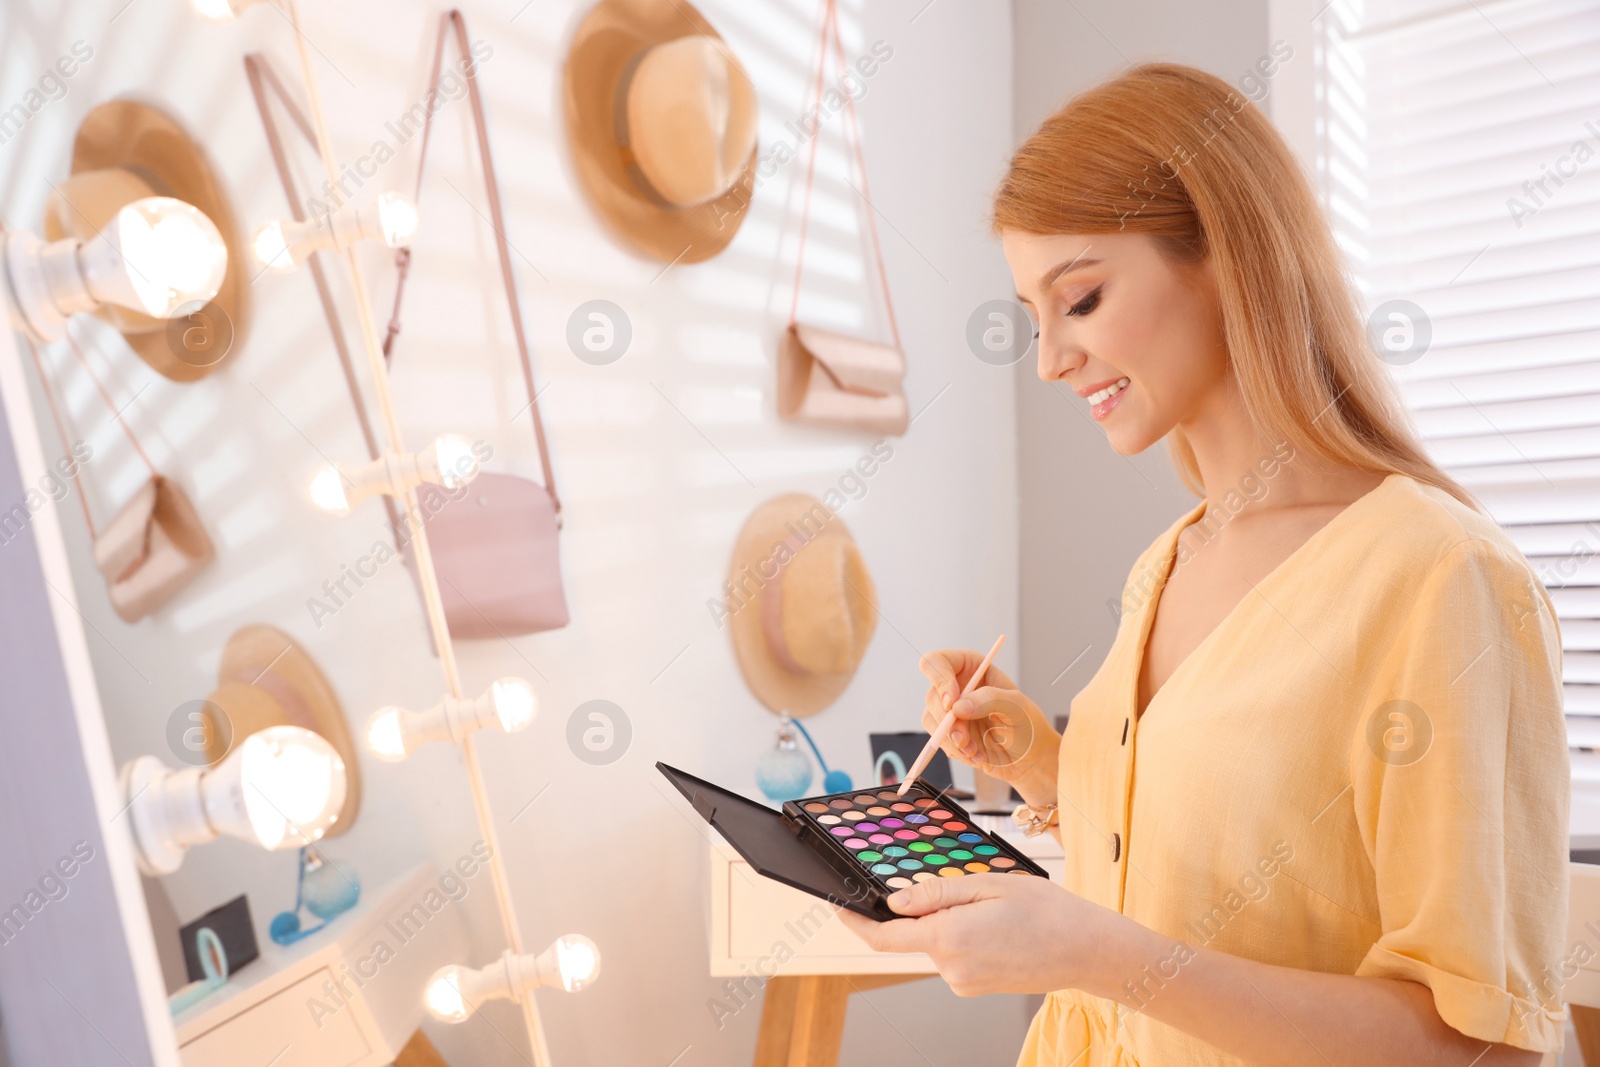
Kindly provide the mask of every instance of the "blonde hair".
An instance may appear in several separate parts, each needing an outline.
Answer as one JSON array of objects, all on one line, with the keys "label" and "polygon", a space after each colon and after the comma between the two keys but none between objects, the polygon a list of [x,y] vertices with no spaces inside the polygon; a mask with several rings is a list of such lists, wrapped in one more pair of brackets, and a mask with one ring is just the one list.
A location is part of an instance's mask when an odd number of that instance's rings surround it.
[{"label": "blonde hair", "polygon": [[[1192,263],[1209,257],[1215,273],[1225,341],[1247,412],[1258,432],[1290,442],[1299,454],[1378,473],[1399,473],[1441,489],[1478,511],[1476,499],[1428,458],[1414,434],[1391,379],[1370,347],[1357,302],[1326,220],[1294,155],[1263,113],[1221,79],[1192,67],[1149,62],[1079,94],[1058,110],[1017,150],[995,196],[992,229],[1042,235],[1129,232],[1150,234],[1173,261]],[[1168,434],[1173,461],[1186,484],[1203,496],[1205,490],[1192,448],[1180,428]]]}]

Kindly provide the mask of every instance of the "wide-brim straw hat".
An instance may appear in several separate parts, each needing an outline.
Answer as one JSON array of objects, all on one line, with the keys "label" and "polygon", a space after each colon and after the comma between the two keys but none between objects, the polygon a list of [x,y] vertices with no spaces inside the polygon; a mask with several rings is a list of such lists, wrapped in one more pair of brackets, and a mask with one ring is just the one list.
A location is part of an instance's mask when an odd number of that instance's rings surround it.
[{"label": "wide-brim straw hat", "polygon": [[321,735],[339,754],[345,765],[346,795],[338,820],[327,832],[328,838],[344,833],[354,821],[360,807],[361,793],[358,758],[344,714],[333,688],[308,652],[289,635],[269,625],[243,626],[227,640],[218,672],[218,686],[207,699],[202,710],[206,757],[214,766],[250,735],[272,726],[297,725]]},{"label": "wide-brim straw hat", "polygon": [[732,240],[747,212],[754,186],[758,113],[757,95],[742,64],[706,19],[687,0],[601,0],[580,21],[563,72],[567,136],[578,181],[599,217],[621,240],[650,258],[668,262],[698,262],[717,254]]},{"label": "wide-brim straw hat", "polygon": [[800,717],[816,714],[836,701],[852,680],[874,633],[878,610],[876,592],[862,556],[845,523],[820,500],[802,493],[789,493],[763,503],[748,518],[737,539],[730,564],[727,608],[736,658],[749,688],[767,709]]},{"label": "wide-brim straw hat", "polygon": [[59,182],[46,207],[43,229],[47,241],[70,237],[90,241],[127,203],[149,196],[170,196],[194,206],[211,220],[227,245],[228,263],[222,286],[214,298],[197,312],[169,321],[120,307],[107,306],[94,313],[118,329],[138,356],[169,380],[192,382],[212,373],[242,344],[248,312],[248,276],[244,245],[222,185],[198,144],[165,112],[132,100],[114,100],[95,107],[85,116],[74,141],[69,179]]}]

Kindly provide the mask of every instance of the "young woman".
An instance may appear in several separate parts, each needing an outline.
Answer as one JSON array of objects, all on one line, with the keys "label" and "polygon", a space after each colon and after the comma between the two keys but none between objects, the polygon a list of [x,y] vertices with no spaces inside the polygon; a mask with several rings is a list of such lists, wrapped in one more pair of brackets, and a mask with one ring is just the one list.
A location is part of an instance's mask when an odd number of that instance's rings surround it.
[{"label": "young woman", "polygon": [[1065,884],[994,874],[928,879],[890,898],[904,918],[880,924],[842,911],[848,925],[878,950],[927,952],[956,993],[1047,992],[1018,1060],[1039,1067],[1170,1067],[1200,1065],[1534,1065],[1563,1039],[1560,979],[1566,916],[1568,773],[1557,627],[1549,600],[1513,544],[1419,448],[1367,339],[1328,227],[1292,154],[1263,115],[1216,78],[1185,66],[1145,65],[1072,99],[1019,149],[998,192],[993,217],[1020,297],[1038,322],[1038,375],[1078,392],[1118,453],[1138,453],[1167,437],[1179,470],[1204,500],[1146,549],[1127,580],[1117,638],[1097,674],[1075,698],[1063,737],[1003,672],[993,667],[971,697],[954,701],[981,657],[968,649],[928,654],[925,726],[931,730],[955,701],[949,755],[1010,782],[1065,848]]}]

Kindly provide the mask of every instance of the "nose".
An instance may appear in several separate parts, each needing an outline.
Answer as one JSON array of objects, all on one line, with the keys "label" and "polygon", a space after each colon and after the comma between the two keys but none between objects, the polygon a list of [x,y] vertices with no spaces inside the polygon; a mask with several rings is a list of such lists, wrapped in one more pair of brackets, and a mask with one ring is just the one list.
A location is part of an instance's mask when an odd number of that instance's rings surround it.
[{"label": "nose", "polygon": [[1041,324],[1040,329],[1037,372],[1042,381],[1049,382],[1062,379],[1085,364],[1087,357],[1086,352],[1072,341],[1060,328],[1052,330]]}]

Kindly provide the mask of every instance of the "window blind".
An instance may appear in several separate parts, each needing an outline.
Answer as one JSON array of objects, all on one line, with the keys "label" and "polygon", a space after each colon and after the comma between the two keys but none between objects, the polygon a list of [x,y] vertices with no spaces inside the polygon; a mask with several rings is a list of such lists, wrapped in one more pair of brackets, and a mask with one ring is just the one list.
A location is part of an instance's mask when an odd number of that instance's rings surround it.
[{"label": "window blind", "polygon": [[1325,204],[1377,333],[1393,328],[1393,346],[1379,344],[1426,446],[1438,462],[1480,499],[1528,559],[1549,591],[1559,616],[1564,650],[1564,695],[1573,771],[1575,831],[1586,803],[1591,821],[1600,811],[1600,0],[1385,0],[1380,4],[1334,0],[1317,20],[1317,175]]}]

